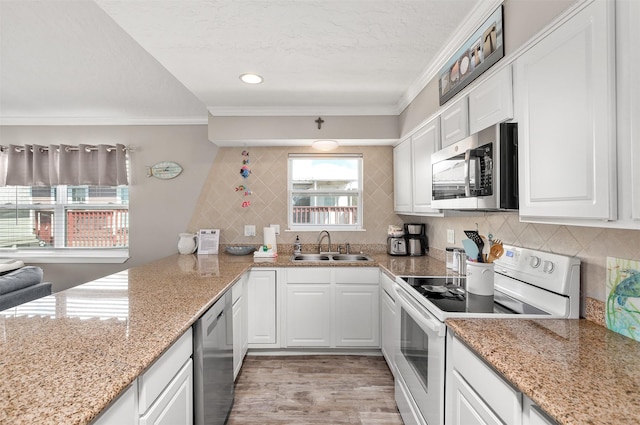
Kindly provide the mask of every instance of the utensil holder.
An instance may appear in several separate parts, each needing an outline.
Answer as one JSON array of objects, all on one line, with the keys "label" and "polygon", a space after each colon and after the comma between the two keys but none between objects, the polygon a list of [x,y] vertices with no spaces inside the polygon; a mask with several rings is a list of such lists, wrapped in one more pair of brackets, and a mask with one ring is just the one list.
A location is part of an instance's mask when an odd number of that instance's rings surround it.
[{"label": "utensil holder", "polygon": [[467,292],[478,295],[494,295],[494,263],[484,263],[468,261],[466,263],[466,288]]}]

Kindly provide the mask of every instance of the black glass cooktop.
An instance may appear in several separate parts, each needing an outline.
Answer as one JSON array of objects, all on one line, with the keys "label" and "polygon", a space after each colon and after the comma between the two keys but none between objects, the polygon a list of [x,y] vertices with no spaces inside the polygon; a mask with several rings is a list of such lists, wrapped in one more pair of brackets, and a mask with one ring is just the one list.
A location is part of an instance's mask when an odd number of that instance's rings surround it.
[{"label": "black glass cooktop", "polygon": [[466,293],[465,288],[466,278],[462,276],[447,276],[445,277],[402,277],[415,291],[426,298],[439,309],[445,312],[478,313],[523,314],[547,314],[547,313],[521,301],[512,298],[497,291],[494,296],[485,296]]}]

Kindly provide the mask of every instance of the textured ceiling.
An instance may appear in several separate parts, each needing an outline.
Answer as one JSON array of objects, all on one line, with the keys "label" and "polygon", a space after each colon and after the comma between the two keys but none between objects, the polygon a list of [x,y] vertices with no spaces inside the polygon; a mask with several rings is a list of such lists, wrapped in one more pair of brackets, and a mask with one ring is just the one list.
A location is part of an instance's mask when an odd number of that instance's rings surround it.
[{"label": "textured ceiling", "polygon": [[[119,119],[205,119],[207,107],[213,111],[284,112],[385,114],[398,113],[399,102],[410,86],[416,82],[480,0],[113,0],[31,1],[0,0],[0,113],[1,117],[61,117]],[[266,82],[257,86],[244,85],[237,77],[243,72],[255,72],[264,76]]]}]

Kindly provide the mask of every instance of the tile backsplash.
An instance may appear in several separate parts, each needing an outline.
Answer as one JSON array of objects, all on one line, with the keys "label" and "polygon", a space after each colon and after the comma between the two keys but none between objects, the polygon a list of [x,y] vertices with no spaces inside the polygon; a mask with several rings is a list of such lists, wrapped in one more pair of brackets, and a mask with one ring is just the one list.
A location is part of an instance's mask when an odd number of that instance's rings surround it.
[{"label": "tile backsplash", "polygon": [[[526,223],[520,222],[518,213],[488,213],[481,216],[427,217],[417,217],[401,216],[407,222],[426,222],[430,248],[441,250],[450,245],[461,247],[461,240],[465,238],[463,230],[475,230],[477,226],[481,234],[490,234],[508,244],[578,257],[581,261],[581,275],[582,297],[589,297],[602,301],[606,299],[605,291],[606,273],[606,256],[613,256],[631,259],[640,259],[640,230],[630,230]],[[455,244],[447,244],[447,229],[455,229]]]},{"label": "tile backsplash", "polygon": [[[287,232],[287,170],[289,153],[319,153],[307,147],[227,147],[219,149],[197,204],[189,226],[189,231],[195,231],[200,228],[221,228],[221,244],[262,244],[262,229],[270,224],[279,224],[281,232],[277,239],[279,244],[292,244],[298,234],[303,244],[314,244],[319,232]],[[402,220],[393,212],[393,175],[391,146],[374,147],[341,147],[335,153],[363,153],[364,182],[363,186],[364,222],[364,231],[331,233],[332,243],[373,244],[385,244],[388,224],[401,224]],[[243,159],[242,150],[249,151],[251,174],[246,180],[240,174]],[[244,224],[256,225],[256,237],[244,237]],[[252,191],[252,195],[246,196],[234,189],[242,184]],[[241,203],[246,200],[252,204],[244,209]]]}]

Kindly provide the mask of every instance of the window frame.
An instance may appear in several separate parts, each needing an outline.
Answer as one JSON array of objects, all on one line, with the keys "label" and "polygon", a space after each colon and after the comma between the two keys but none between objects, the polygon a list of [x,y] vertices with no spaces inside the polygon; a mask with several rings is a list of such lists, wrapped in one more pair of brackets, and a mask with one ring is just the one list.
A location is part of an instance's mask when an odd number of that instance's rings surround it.
[{"label": "window frame", "polygon": [[[295,154],[291,153],[288,157],[287,162],[287,209],[288,231],[305,232],[317,232],[323,230],[334,231],[365,231],[364,226],[364,161],[363,154],[344,154],[339,153],[333,154]],[[300,191],[293,189],[292,170],[292,162],[296,159],[309,159],[313,160],[324,159],[341,159],[356,159],[358,162],[358,190],[338,190],[304,191],[304,195],[343,195],[354,196],[358,199],[357,218],[357,224],[302,224],[293,222],[293,197],[295,193]]]},{"label": "window frame", "polygon": [[[56,236],[53,247],[40,248],[16,247],[0,247],[0,259],[19,259],[35,263],[123,263],[129,259],[129,246],[112,248],[92,247],[81,248],[60,246],[62,239],[59,235],[66,235],[66,224],[56,219],[53,224],[55,228],[53,232]],[[84,186],[82,185],[58,185],[52,187],[54,194],[54,202],[50,204],[32,204],[24,203],[0,205],[1,210],[11,210],[15,209],[35,211],[40,210],[52,210],[56,216],[66,216],[67,211],[76,209],[85,210],[129,210],[128,195],[126,204],[85,204],[68,202],[67,195],[67,186]],[[89,196],[90,188],[86,187],[85,199]],[[122,186],[113,187],[117,194]],[[34,188],[36,186],[22,186]]]}]

